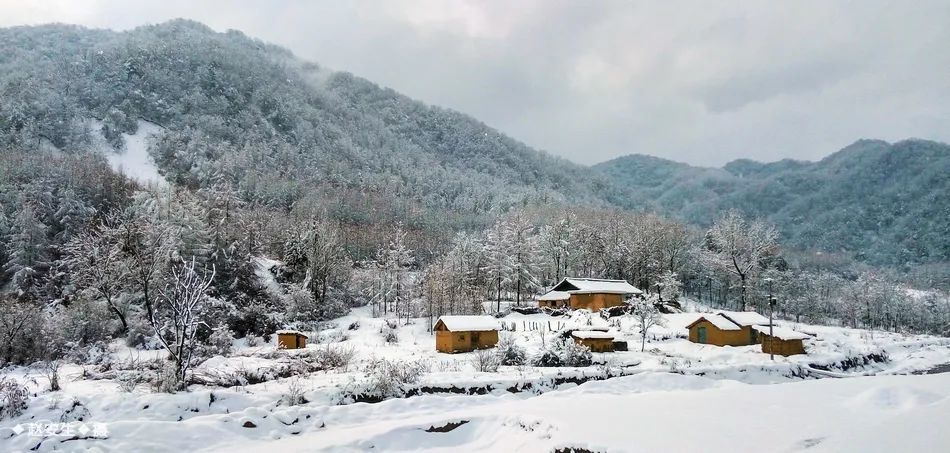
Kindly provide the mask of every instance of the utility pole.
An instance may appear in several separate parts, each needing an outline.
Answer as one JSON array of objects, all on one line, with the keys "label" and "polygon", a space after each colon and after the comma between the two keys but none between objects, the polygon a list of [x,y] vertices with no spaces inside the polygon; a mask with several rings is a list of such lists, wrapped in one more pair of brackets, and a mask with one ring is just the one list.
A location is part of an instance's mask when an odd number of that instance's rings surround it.
[{"label": "utility pole", "polygon": [[768,283],[769,291],[768,301],[769,305],[769,337],[768,341],[769,343],[770,359],[774,361],[773,336],[774,333],[773,328],[773,320],[774,304],[775,300],[773,296],[772,285],[773,280],[770,276],[764,280]]}]

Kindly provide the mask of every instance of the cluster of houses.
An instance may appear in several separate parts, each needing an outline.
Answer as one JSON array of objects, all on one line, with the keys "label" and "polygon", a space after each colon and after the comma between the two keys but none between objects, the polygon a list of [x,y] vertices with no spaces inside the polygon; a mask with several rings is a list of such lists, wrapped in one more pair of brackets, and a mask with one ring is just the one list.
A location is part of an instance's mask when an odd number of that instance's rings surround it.
[{"label": "cluster of houses", "polygon": [[[803,340],[810,338],[808,335],[770,324],[769,319],[755,312],[720,311],[710,314],[703,314],[688,326],[690,342],[720,346],[741,346],[761,344],[763,352],[783,355],[804,354]],[[625,304],[628,298],[642,295],[642,291],[623,280],[613,280],[582,278],[564,278],[548,292],[536,298],[539,307],[557,309],[585,309],[596,312]],[[491,316],[472,315],[462,316],[440,316],[434,327],[436,338],[436,350],[445,353],[469,352],[479,349],[495,347],[499,338],[499,322]],[[594,352],[612,352],[616,350],[625,350],[626,343],[615,341],[615,335],[605,330],[586,329],[572,331],[571,335],[575,342],[588,347]],[[277,331],[279,349],[294,349],[306,346],[307,337],[296,330]]]},{"label": "cluster of houses", "polygon": [[695,343],[722,346],[741,346],[762,344],[762,352],[783,355],[805,354],[803,341],[811,336],[793,330],[773,325],[769,319],[756,312],[745,312],[719,311],[712,314],[704,314],[687,326],[689,330],[689,340]]}]

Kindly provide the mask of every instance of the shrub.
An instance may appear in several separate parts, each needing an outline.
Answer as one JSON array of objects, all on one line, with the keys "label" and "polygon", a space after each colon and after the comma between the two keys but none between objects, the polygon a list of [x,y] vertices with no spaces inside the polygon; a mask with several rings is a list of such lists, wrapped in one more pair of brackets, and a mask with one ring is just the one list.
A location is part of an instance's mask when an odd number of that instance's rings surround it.
[{"label": "shrub", "polygon": [[214,329],[204,344],[201,348],[201,355],[208,357],[219,355],[225,356],[231,354],[233,347],[234,334],[226,325],[222,325]]},{"label": "shrub", "polygon": [[556,352],[550,349],[547,349],[542,351],[532,359],[531,364],[536,367],[556,367],[561,366],[561,362],[560,358]]},{"label": "shrub", "polygon": [[497,372],[501,362],[499,355],[495,351],[485,350],[477,350],[471,358],[470,360],[476,371],[483,372]]},{"label": "shrub", "polygon": [[590,349],[586,346],[580,345],[571,340],[560,341],[555,343],[554,347],[560,357],[563,366],[582,367],[589,366],[593,363]]},{"label": "shrub", "polygon": [[11,378],[0,378],[0,420],[16,417],[23,413],[28,408],[29,393],[27,388]]},{"label": "shrub", "polygon": [[360,326],[360,325],[359,321],[355,321],[350,324],[349,323],[348,330],[354,331],[352,330],[358,330]]},{"label": "shrub", "polygon": [[591,351],[588,347],[578,344],[570,339],[561,339],[559,338],[547,349],[538,354],[532,361],[532,365],[539,367],[552,367],[561,366],[582,367],[589,366],[593,363]]},{"label": "shrub", "polygon": [[502,337],[496,348],[496,352],[499,358],[501,365],[512,366],[524,365],[526,362],[526,353],[523,347],[517,344],[513,336],[507,335]]},{"label": "shrub", "polygon": [[367,370],[369,380],[367,390],[368,394],[383,398],[400,397],[404,396],[408,390],[410,385],[416,383],[426,371],[425,365],[420,362],[406,362],[392,361],[385,359],[378,359],[369,363]]},{"label": "shrub", "polygon": [[351,347],[346,348],[342,347],[332,347],[328,345],[324,348],[320,348],[316,350],[316,354],[315,361],[318,367],[322,369],[336,369],[340,368],[344,369],[348,367],[355,355],[355,350]]},{"label": "shrub", "polygon": [[245,342],[248,347],[256,347],[262,344],[263,340],[260,337],[253,335],[248,334],[245,338]]},{"label": "shrub", "polygon": [[386,320],[383,326],[380,331],[382,337],[385,342],[390,343],[398,343],[398,335],[396,330],[398,326],[397,321],[393,320]]},{"label": "shrub", "polygon": [[307,403],[307,401],[304,395],[304,390],[298,378],[294,378],[288,383],[286,392],[281,397],[281,404],[289,406],[294,406]]}]

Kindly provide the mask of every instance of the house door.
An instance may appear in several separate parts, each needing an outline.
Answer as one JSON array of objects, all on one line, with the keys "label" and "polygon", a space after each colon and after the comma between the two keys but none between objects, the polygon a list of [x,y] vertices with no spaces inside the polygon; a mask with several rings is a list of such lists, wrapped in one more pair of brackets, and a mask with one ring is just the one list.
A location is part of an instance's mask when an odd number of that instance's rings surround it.
[{"label": "house door", "polygon": [[698,327],[697,332],[698,339],[698,343],[702,344],[706,344],[707,342],[707,332],[706,327]]},{"label": "house door", "polygon": [[471,347],[474,348],[478,348],[479,346],[479,333],[474,331],[471,335]]}]

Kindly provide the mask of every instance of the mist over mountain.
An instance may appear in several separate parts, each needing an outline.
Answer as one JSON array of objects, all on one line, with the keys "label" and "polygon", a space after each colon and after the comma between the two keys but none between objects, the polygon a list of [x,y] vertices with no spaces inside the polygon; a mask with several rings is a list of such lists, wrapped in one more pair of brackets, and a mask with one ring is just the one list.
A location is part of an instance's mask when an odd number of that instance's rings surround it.
[{"label": "mist over mountain", "polygon": [[915,139],[896,143],[862,140],[818,162],[783,161],[765,164],[747,160],[734,161],[720,169],[695,167],[644,155],[625,156],[589,168],[535,150],[462,113],[423,104],[348,73],[331,71],[298,59],[288,51],[232,31],[218,33],[197,22],[178,20],[121,32],[57,25],[0,29],[0,146],[30,151],[48,147],[67,154],[99,149],[104,138],[115,153],[124,150],[124,134],[134,134],[143,121],[158,125],[163,132],[154,136],[149,150],[167,180],[188,189],[224,186],[235,188],[243,199],[275,208],[313,206],[362,231],[379,231],[400,220],[416,231],[445,239],[454,231],[483,228],[494,216],[516,206],[555,204],[609,207],[665,213],[704,227],[731,207],[778,225],[786,245],[797,249],[841,253],[872,264],[891,266],[950,262],[950,152],[945,144]]},{"label": "mist over mountain", "polygon": [[[599,206],[625,205],[627,198],[603,176],[589,169],[535,150],[463,114],[418,102],[345,72],[333,72],[299,60],[285,50],[234,32],[218,33],[193,21],[180,20],[121,32],[57,25],[0,29],[0,43],[6,50],[0,58],[3,101],[0,105],[0,145],[26,147],[48,144],[66,153],[96,148],[96,136],[102,134],[118,153],[124,148],[122,134],[135,133],[141,120],[164,128],[149,150],[167,179],[181,186],[195,188],[223,184],[237,188],[245,199],[269,205],[287,207],[302,203],[317,204],[346,221],[374,226],[402,220],[414,227],[434,231],[483,226],[488,212],[501,212],[511,206],[559,201]],[[101,122],[101,127],[91,127],[90,120]]]}]

